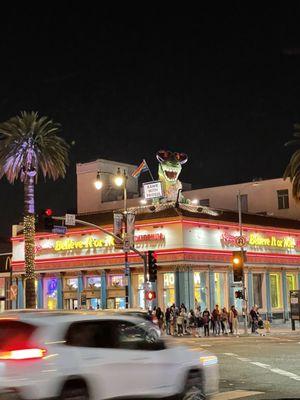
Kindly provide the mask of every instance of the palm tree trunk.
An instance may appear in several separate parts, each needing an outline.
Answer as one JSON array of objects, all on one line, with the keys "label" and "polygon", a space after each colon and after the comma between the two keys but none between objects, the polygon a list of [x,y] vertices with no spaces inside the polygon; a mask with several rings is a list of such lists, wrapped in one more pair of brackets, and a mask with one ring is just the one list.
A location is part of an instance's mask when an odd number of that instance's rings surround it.
[{"label": "palm tree trunk", "polygon": [[34,176],[27,175],[24,181],[24,229],[25,251],[25,276],[26,282],[25,300],[26,308],[36,308],[36,301],[35,278],[35,215],[34,192]]}]

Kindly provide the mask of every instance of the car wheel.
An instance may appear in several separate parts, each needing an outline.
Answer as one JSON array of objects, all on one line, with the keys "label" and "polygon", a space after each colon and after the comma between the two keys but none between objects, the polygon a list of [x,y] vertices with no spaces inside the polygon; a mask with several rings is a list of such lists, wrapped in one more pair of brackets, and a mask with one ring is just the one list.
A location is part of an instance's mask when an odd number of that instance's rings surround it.
[{"label": "car wheel", "polygon": [[207,397],[203,394],[202,386],[201,377],[199,374],[199,371],[191,371],[188,375],[185,386],[184,392],[181,398],[181,400],[203,400]]},{"label": "car wheel", "polygon": [[84,382],[78,381],[70,381],[65,384],[63,388],[61,393],[60,400],[89,400],[89,395],[88,390]]}]

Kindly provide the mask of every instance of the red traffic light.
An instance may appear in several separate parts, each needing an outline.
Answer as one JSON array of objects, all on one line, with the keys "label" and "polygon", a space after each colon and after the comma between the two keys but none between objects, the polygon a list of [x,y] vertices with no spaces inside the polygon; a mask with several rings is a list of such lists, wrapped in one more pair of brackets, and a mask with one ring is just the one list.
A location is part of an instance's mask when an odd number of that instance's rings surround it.
[{"label": "red traffic light", "polygon": [[48,208],[44,211],[44,212],[46,216],[50,217],[50,215],[51,217],[53,213],[52,209]]},{"label": "red traffic light", "polygon": [[155,291],[147,291],[145,295],[146,299],[150,301],[154,300],[156,298],[156,294]]}]

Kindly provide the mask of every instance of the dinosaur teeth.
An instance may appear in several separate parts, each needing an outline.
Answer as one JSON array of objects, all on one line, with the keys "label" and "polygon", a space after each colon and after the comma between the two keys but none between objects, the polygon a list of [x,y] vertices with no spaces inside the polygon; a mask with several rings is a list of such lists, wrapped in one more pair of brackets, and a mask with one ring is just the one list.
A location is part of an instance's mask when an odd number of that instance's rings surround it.
[{"label": "dinosaur teeth", "polygon": [[176,179],[177,175],[177,172],[169,170],[165,170],[165,173],[168,179]]}]

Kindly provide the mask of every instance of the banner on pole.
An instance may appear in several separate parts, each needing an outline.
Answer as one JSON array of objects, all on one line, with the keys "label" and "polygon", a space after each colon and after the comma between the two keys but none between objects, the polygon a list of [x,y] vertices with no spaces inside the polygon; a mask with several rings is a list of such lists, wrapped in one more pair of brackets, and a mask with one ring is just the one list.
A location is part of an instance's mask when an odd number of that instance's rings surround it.
[{"label": "banner on pole", "polygon": [[127,220],[127,239],[129,240],[130,246],[134,246],[134,242],[135,224],[135,214],[131,212],[127,212],[126,216]]},{"label": "banner on pole", "polygon": [[114,213],[114,235],[121,239],[119,240],[115,238],[114,239],[114,244],[115,248],[120,249],[124,248],[123,247],[122,233],[123,215],[122,213]]}]

